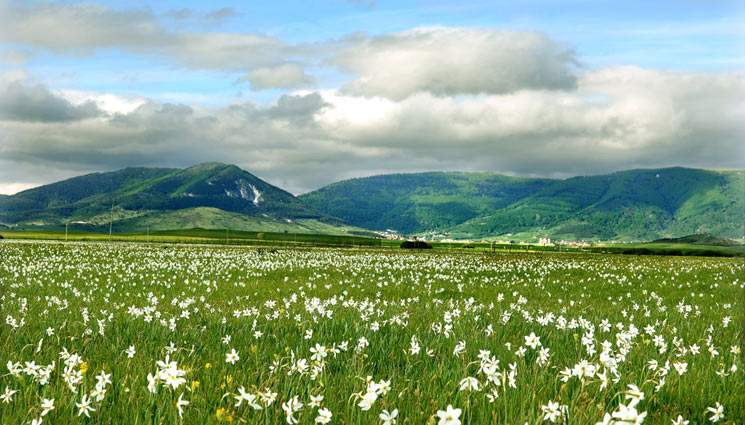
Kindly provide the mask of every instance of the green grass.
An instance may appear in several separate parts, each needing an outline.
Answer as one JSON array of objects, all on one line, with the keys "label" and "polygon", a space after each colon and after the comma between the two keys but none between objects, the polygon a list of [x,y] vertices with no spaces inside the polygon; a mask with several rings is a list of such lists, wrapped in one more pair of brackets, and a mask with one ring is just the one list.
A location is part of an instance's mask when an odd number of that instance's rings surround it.
[{"label": "green grass", "polygon": [[[734,345],[742,349],[745,289],[742,278],[745,267],[741,259],[534,253],[486,253],[468,250],[417,252],[398,250],[260,249],[204,246],[3,241],[0,246],[0,350],[0,366],[12,362],[54,365],[48,384],[41,384],[27,374],[0,373],[0,389],[18,390],[10,403],[0,403],[0,423],[28,423],[40,414],[41,398],[55,398],[55,406],[43,423],[172,424],[232,423],[287,424],[280,405],[295,395],[305,405],[296,415],[302,423],[314,423],[318,410],[308,405],[311,395],[324,395],[321,405],[333,413],[332,424],[378,424],[381,411],[398,409],[398,424],[437,423],[435,414],[449,405],[462,409],[462,423],[544,424],[541,406],[552,400],[569,407],[557,423],[593,424],[622,404],[628,384],[637,384],[646,397],[636,407],[648,414],[645,423],[668,424],[680,414],[693,423],[709,423],[706,407],[724,404],[725,425],[745,422],[745,375],[741,355],[729,353]],[[479,373],[479,350],[489,350],[505,374],[513,363],[517,373],[515,387],[487,385],[500,393],[492,404],[484,391],[459,390],[459,382],[470,375],[485,387],[485,375]],[[610,342],[612,356],[618,360],[616,381],[601,390],[598,377],[561,381],[559,373],[585,359],[600,366],[601,343]],[[155,373],[171,342],[175,350],[169,356],[185,374],[186,382],[175,390],[158,384],[156,395],[147,391],[147,373]],[[308,372],[287,374],[294,360],[311,358],[311,346],[338,347],[347,342],[349,350],[326,354],[315,379]],[[104,400],[94,402],[90,419],[79,415],[75,403],[94,388],[97,374],[112,373]],[[59,353],[65,349],[82,357],[86,371],[73,393],[64,381],[64,362]],[[391,389],[366,412],[357,406],[367,378],[390,381]],[[253,395],[268,389],[278,394],[275,403],[258,410],[234,402],[240,386]],[[532,331],[551,352],[546,364],[537,363],[538,350],[529,347],[522,358],[515,353]],[[671,362],[663,387],[655,391],[663,376],[649,367],[648,361]],[[179,417],[175,402],[181,396],[190,403]],[[241,358],[233,365],[224,360],[233,348]],[[637,327],[639,334],[626,339],[617,325],[626,331]],[[672,363],[687,362],[687,371],[679,375]],[[652,341],[657,334],[664,340],[664,353]],[[421,347],[419,354],[410,352],[412,337]],[[370,342],[366,348],[355,350],[362,336]],[[466,348],[456,356],[453,350],[462,340]],[[124,353],[131,344],[137,352],[131,359]],[[715,358],[707,350],[707,342],[719,352]],[[702,349],[698,355],[689,352],[694,343]],[[590,354],[583,338],[597,350]],[[644,330],[654,325],[653,336]]]},{"label": "green grass", "polygon": [[211,244],[228,245],[283,246],[366,246],[371,247],[382,246],[381,240],[364,236],[311,233],[271,232],[244,231],[229,229],[197,229],[165,230],[157,230],[150,232],[137,232],[115,233],[110,236],[106,233],[92,232],[73,232],[61,230],[33,231],[7,231],[0,233],[5,239],[30,240],[87,241],[99,241],[134,242]]},{"label": "green grass", "polygon": [[745,257],[745,246],[741,245],[727,246],[674,243],[648,243],[644,244],[635,244],[613,245],[602,246],[589,248],[592,252],[598,252],[616,254],[641,255],[657,255],[680,256],[711,256],[734,257]]}]

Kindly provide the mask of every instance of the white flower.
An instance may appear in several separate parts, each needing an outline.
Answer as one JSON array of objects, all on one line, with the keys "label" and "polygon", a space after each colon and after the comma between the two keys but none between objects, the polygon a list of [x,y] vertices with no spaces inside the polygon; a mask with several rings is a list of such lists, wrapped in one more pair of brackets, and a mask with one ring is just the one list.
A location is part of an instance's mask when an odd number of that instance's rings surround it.
[{"label": "white flower", "polygon": [[319,407],[321,406],[321,402],[324,398],[325,397],[321,395],[317,396],[310,395],[310,401],[309,405],[313,407]]},{"label": "white flower", "polygon": [[174,390],[187,381],[184,377],[186,371],[178,370],[173,362],[168,369],[162,370],[159,374],[159,378],[164,381],[166,385],[170,385]]},{"label": "white flower", "polygon": [[332,412],[326,408],[322,408],[318,410],[318,415],[315,420],[316,423],[326,424],[330,421],[332,416]]},{"label": "white flower", "polygon": [[689,423],[689,421],[684,419],[681,414],[674,420],[672,420],[673,425],[688,425]]},{"label": "white flower", "polygon": [[189,401],[185,400],[182,399],[183,395],[183,393],[181,393],[178,399],[176,404],[178,409],[179,416],[181,419],[183,411],[183,406],[185,406],[189,405]]},{"label": "white flower", "polygon": [[629,390],[625,392],[627,400],[630,399],[629,407],[635,407],[639,402],[645,398],[645,394],[639,390],[638,386],[631,384],[628,385]]},{"label": "white flower", "polygon": [[88,417],[90,417],[89,412],[94,411],[96,411],[90,405],[90,401],[87,394],[83,394],[82,398],[80,403],[76,403],[76,405],[79,409],[78,416],[82,414],[84,414]]},{"label": "white flower", "polygon": [[136,352],[135,348],[132,344],[125,352],[126,353],[128,358],[133,358]]},{"label": "white flower", "polygon": [[297,424],[299,420],[294,417],[294,413],[302,408],[303,404],[298,401],[298,396],[294,396],[286,402],[281,404],[281,408],[285,411],[286,420],[288,424]]},{"label": "white flower", "polygon": [[602,421],[600,422],[596,422],[596,424],[594,425],[613,425],[613,422],[612,417],[610,414],[606,413],[604,416]]},{"label": "white flower", "polygon": [[544,421],[549,420],[554,423],[558,417],[561,416],[560,407],[558,402],[549,401],[547,406],[540,406],[544,414]]},{"label": "white flower", "polygon": [[643,423],[643,421],[647,414],[646,412],[639,413],[636,408],[632,405],[627,406],[623,404],[619,404],[618,409],[611,415],[618,423],[623,424],[628,424],[639,425]]},{"label": "white flower", "polygon": [[377,385],[377,392],[384,395],[388,393],[388,390],[389,392],[391,388],[390,384],[391,382],[389,379],[388,381],[380,380]]},{"label": "white flower", "polygon": [[581,379],[588,378],[592,378],[595,374],[598,368],[593,364],[585,360],[581,360],[580,362],[575,365],[572,371],[573,375],[578,377]]},{"label": "white flower", "polygon": [[379,414],[379,418],[383,421],[383,425],[395,425],[397,422],[396,418],[398,414],[398,410],[394,409],[391,413],[387,410],[383,410],[381,414]]},{"label": "white flower", "polygon": [[157,386],[156,388],[157,380],[157,376],[148,373],[147,378],[148,383],[147,388],[148,391],[152,393],[156,393],[157,391]]},{"label": "white flower", "polygon": [[724,419],[723,406],[718,402],[716,402],[716,407],[707,407],[706,411],[712,413],[713,415],[708,419],[713,422],[717,422],[721,419]]},{"label": "white flower", "polygon": [[439,418],[438,425],[459,425],[462,423],[459,419],[461,413],[461,409],[453,409],[452,405],[448,405],[445,411],[439,410],[436,415]]},{"label": "white flower", "polygon": [[540,338],[533,333],[535,332],[531,332],[530,336],[525,336],[525,345],[529,346],[533,349],[536,349],[536,347],[541,345]]},{"label": "white flower", "polygon": [[275,401],[278,394],[276,392],[272,392],[268,387],[264,393],[259,393],[259,395],[264,403],[268,406],[272,405],[274,401]]},{"label": "white flower", "polygon": [[41,407],[42,409],[41,416],[45,416],[50,411],[54,409],[54,403],[55,399],[49,399],[43,398],[42,400]]},{"label": "white flower", "polygon": [[100,374],[96,376],[97,384],[97,386],[105,387],[104,386],[112,383],[111,378],[111,374],[107,374],[102,370]]},{"label": "white flower", "polygon": [[12,400],[12,395],[16,393],[18,391],[16,390],[11,390],[6,385],[5,392],[1,395],[0,396],[0,400],[1,400],[6,403],[10,403]]},{"label": "white flower", "polygon": [[370,409],[373,405],[374,404],[378,397],[377,393],[373,392],[367,392],[362,398],[358,405],[363,411],[371,410]]},{"label": "white flower", "polygon": [[468,389],[469,390],[478,391],[480,390],[479,381],[475,378],[471,377],[467,377],[463,379],[459,382],[460,388],[461,391]]},{"label": "white flower", "polygon": [[257,396],[246,392],[243,386],[238,389],[239,395],[233,397],[238,401],[235,405],[237,408],[241,405],[243,401],[246,401],[250,406],[256,410],[260,410],[263,408],[256,401]]},{"label": "white flower", "polygon": [[328,355],[326,348],[317,343],[315,346],[310,348],[311,353],[313,353],[311,357],[311,360],[320,361]]},{"label": "white flower", "polygon": [[684,362],[674,362],[673,365],[676,370],[679,374],[679,375],[683,375],[686,371],[687,369],[688,363]]},{"label": "white flower", "polygon": [[235,349],[231,349],[231,353],[226,353],[226,362],[228,363],[235,364],[240,358],[238,353]]}]

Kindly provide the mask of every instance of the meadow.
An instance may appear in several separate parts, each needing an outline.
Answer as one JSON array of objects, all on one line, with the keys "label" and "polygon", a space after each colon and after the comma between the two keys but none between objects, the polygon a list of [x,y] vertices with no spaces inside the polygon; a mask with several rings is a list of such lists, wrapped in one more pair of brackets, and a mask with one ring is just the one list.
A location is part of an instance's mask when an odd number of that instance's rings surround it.
[{"label": "meadow", "polygon": [[593,253],[504,253],[434,250],[423,252],[383,249],[260,248],[128,243],[17,241],[0,242],[0,404],[0,424],[58,423],[155,424],[245,423],[250,424],[551,424],[745,424],[745,370],[742,363],[745,313],[745,265],[742,258],[720,258],[608,255]]}]

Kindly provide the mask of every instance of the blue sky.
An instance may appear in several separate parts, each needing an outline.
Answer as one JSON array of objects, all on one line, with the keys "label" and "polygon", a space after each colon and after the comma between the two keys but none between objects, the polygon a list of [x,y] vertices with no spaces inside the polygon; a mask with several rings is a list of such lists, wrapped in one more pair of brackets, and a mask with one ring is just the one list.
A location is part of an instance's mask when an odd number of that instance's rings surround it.
[{"label": "blue sky", "polygon": [[[205,154],[183,155],[184,150],[198,150],[204,138],[220,148],[208,154],[206,160],[234,161],[297,193],[343,178],[385,172],[449,169],[494,171],[508,174],[566,176],[645,166],[683,165],[716,168],[742,165],[731,155],[741,133],[739,110],[745,63],[744,5],[737,1],[433,1],[277,1],[35,2],[0,0],[0,92],[0,115],[0,194],[85,172],[131,165],[190,165]],[[215,122],[215,135],[189,141],[194,123]],[[298,162],[294,173],[276,169],[292,158]],[[134,131],[125,136],[117,125],[125,117]],[[43,177],[33,170],[43,161],[50,172]],[[566,157],[543,157],[553,149],[571,154]],[[171,134],[157,119],[174,124]],[[423,136],[435,124],[443,128]],[[153,160],[154,151],[168,160]]]},{"label": "blue sky", "polygon": [[[169,31],[224,32],[262,34],[291,43],[315,43],[338,39],[360,32],[376,35],[405,30],[421,26],[442,26],[492,28],[511,30],[540,30],[558,42],[567,44],[576,50],[583,67],[587,69],[617,65],[635,65],[647,68],[674,70],[724,70],[741,69],[745,65],[744,36],[741,1],[640,1],[618,2],[576,1],[398,1],[352,2],[340,0],[304,1],[253,2],[235,1],[210,2],[188,1],[128,2],[113,1],[97,2],[116,11],[152,14],[154,19]],[[268,102],[277,97],[280,91],[252,92],[247,84],[235,83],[242,73],[229,70],[196,70],[174,64],[169,58],[136,55],[114,47],[77,54],[42,53],[25,64],[25,69],[49,85],[81,90],[112,91],[125,95],[143,95],[166,101],[192,100],[214,105],[240,98]],[[314,71],[325,78],[319,82],[321,87],[336,87],[345,76],[333,71],[321,69]],[[208,15],[221,9],[227,10],[223,19],[208,19]]]}]

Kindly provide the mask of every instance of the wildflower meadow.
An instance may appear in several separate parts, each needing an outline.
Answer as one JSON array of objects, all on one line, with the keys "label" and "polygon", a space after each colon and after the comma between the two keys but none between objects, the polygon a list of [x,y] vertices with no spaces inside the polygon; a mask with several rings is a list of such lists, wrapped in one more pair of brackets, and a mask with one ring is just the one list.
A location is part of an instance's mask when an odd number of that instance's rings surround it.
[{"label": "wildflower meadow", "polygon": [[4,241],[0,246],[0,424],[315,424],[675,424],[745,424],[745,375],[742,362],[745,312],[745,265],[741,259],[557,253],[405,252],[393,249],[269,249],[238,247]]}]

